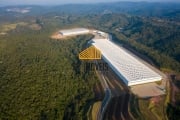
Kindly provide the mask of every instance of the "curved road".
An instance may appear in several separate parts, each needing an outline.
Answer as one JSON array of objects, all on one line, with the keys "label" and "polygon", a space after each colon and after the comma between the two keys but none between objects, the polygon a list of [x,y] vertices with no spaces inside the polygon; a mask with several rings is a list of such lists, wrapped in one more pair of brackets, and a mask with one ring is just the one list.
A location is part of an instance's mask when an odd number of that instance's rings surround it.
[{"label": "curved road", "polygon": [[103,86],[105,92],[105,96],[102,102],[102,104],[97,116],[98,116],[97,120],[131,120],[132,118],[130,114],[129,113],[129,109],[128,111],[129,105],[130,93],[128,88],[119,78],[113,71],[113,70],[109,68],[108,71],[109,72],[96,71],[99,78],[102,86]]},{"label": "curved road", "polygon": [[[132,118],[130,114],[129,113],[129,105],[130,93],[128,88],[113,71],[109,66],[109,70],[105,72],[101,71],[96,71],[96,72],[98,76],[105,93],[105,96],[102,102],[101,107],[98,113],[97,114],[97,120],[105,120],[103,119],[112,120],[131,120]],[[102,32],[101,36],[99,33],[102,31],[96,32],[91,31],[91,33],[95,36],[94,39],[105,39],[112,40],[112,36],[106,33]],[[102,61],[104,62],[103,59]],[[97,62],[96,60],[95,62]]]},{"label": "curved road", "polygon": [[128,88],[119,78],[110,68],[109,69],[108,73],[104,73],[105,78],[107,79],[107,83],[109,84],[112,94],[113,97],[112,98],[108,105],[104,118],[104,119],[111,120],[131,120],[132,118],[129,113],[129,105],[130,93]]}]

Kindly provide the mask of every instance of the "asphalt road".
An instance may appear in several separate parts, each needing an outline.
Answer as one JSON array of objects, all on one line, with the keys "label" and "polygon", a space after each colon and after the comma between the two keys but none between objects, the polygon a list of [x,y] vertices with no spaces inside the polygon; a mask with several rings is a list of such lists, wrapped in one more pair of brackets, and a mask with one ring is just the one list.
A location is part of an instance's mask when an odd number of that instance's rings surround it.
[{"label": "asphalt road", "polygon": [[[97,120],[131,120],[132,118],[129,113],[129,106],[130,92],[128,88],[113,71],[110,67],[109,67],[108,71],[96,71],[97,74],[103,88],[105,93],[105,96],[102,102],[101,108],[97,114]],[[107,34],[106,37],[107,39],[112,40],[112,39],[111,35]],[[94,37],[99,37],[98,34],[93,34],[96,36]],[[103,59],[101,62],[104,62]],[[101,61],[97,61],[99,62]]]},{"label": "asphalt road", "polygon": [[108,84],[109,84],[112,95],[111,101],[110,101],[106,110],[106,112],[104,118],[106,120],[130,120],[132,119],[129,113],[129,106],[130,92],[128,88],[116,75],[112,70],[112,69],[109,68],[109,71],[105,73],[104,74],[104,75],[106,79]]},{"label": "asphalt road", "polygon": [[129,113],[129,109],[128,111],[129,106],[130,92],[128,88],[120,79],[113,71],[110,67],[108,70],[109,71],[102,72],[104,71],[97,71],[97,74],[100,80],[101,84],[102,85],[105,92],[105,96],[102,102],[101,108],[98,114],[98,120],[131,120],[132,118],[130,114]]}]

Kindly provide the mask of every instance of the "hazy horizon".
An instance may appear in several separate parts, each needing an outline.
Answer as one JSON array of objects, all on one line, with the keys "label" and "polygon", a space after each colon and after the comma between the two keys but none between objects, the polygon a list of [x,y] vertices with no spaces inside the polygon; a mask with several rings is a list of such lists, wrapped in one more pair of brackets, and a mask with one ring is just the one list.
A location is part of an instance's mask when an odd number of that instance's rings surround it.
[{"label": "hazy horizon", "polygon": [[63,1],[65,0],[52,0],[54,1],[50,0],[25,0],[27,1],[21,0],[0,0],[1,5],[0,3],[0,5],[4,6],[9,5],[55,5],[70,4],[81,4],[100,3],[115,2],[164,2],[162,3],[167,2],[179,2],[179,0],[97,0],[99,1],[95,0],[78,0],[74,1],[70,0]]}]

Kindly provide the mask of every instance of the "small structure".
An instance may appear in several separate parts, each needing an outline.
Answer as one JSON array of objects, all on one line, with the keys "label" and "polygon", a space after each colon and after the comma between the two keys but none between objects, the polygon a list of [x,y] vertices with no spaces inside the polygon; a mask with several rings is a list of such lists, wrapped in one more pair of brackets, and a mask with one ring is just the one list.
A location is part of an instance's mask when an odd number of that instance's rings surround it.
[{"label": "small structure", "polygon": [[68,36],[75,35],[84,34],[88,34],[90,32],[89,29],[83,28],[72,28],[74,29],[60,30],[59,33],[63,36]]}]

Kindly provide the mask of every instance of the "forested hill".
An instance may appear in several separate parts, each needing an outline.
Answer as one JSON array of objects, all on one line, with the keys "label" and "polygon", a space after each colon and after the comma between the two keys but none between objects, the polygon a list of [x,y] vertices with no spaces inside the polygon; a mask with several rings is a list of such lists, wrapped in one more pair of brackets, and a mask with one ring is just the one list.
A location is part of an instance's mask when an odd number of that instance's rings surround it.
[{"label": "forested hill", "polygon": [[[180,10],[180,3],[159,3],[137,2],[111,2],[113,3],[86,4],[69,4],[65,5],[49,6],[19,6],[22,7],[31,7],[33,8],[31,12],[31,13],[35,14],[50,13],[64,13],[81,14],[100,13],[126,13],[134,15],[149,16],[163,17],[172,18],[176,18],[176,20],[179,20]],[[9,6],[7,7],[1,7],[0,10],[0,14],[6,13],[6,11],[1,8],[6,8],[13,7],[15,6]]]},{"label": "forested hill", "polygon": [[[180,53],[179,49],[180,41],[180,21],[180,3],[158,3],[136,2],[116,2],[114,3],[92,4],[72,4],[52,6],[12,6],[0,7],[0,24],[4,21],[11,23],[15,21],[23,21],[32,23],[32,19],[37,19],[35,20],[39,25],[38,21],[42,20],[44,24],[44,19],[48,19],[50,24],[55,24],[56,21],[58,24],[67,25],[73,24],[82,26],[95,28],[104,31],[118,35],[118,40],[123,41],[127,44],[131,44],[133,48],[149,57],[161,68],[169,68],[179,72],[180,66]],[[21,13],[21,10],[30,10],[26,13]],[[122,28],[118,33],[117,29]]]}]

